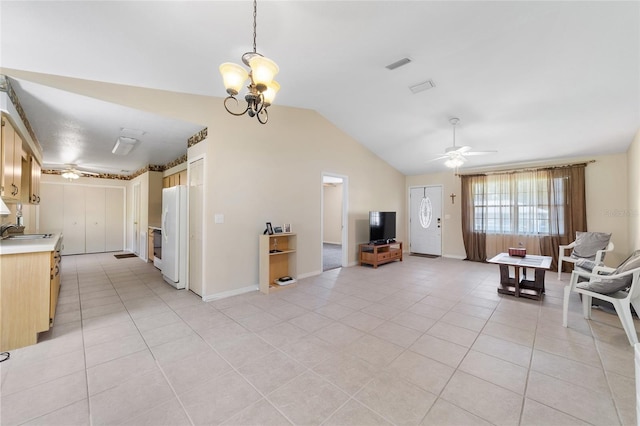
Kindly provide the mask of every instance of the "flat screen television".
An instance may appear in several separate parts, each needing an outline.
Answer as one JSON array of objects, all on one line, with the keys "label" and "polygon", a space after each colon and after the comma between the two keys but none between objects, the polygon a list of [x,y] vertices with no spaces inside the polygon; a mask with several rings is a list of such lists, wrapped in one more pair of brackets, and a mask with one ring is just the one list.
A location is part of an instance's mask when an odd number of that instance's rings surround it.
[{"label": "flat screen television", "polygon": [[369,211],[369,237],[370,243],[388,243],[394,240],[396,236],[396,212],[389,212]]}]

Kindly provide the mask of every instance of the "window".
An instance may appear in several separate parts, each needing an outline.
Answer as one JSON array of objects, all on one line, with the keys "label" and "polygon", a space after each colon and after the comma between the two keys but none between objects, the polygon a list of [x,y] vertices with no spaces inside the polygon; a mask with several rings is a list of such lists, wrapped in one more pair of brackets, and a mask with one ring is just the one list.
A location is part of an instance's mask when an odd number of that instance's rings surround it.
[{"label": "window", "polygon": [[[474,231],[498,234],[539,235],[549,235],[551,231],[564,234],[565,196],[565,178],[553,178],[545,173],[526,172],[521,173],[490,175],[486,177],[486,182],[473,184]],[[551,213],[556,216],[552,220]]]}]

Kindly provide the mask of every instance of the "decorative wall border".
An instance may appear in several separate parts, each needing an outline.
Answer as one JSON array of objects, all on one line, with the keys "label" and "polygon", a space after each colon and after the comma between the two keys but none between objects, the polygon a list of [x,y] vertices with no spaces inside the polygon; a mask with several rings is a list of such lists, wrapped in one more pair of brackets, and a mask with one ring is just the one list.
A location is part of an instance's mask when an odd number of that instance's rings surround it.
[{"label": "decorative wall border", "polygon": [[[148,171],[162,172],[183,163],[188,160],[187,153],[165,165],[148,165],[136,171],[130,175],[111,174],[105,173],[99,173],[96,175],[86,175],[82,177],[96,178],[120,180],[131,180],[143,174]],[[41,174],[57,175],[61,175],[64,170],[46,169],[42,169]]]},{"label": "decorative wall border", "polygon": [[19,116],[23,122],[29,134],[33,140],[40,148],[42,151],[42,147],[21,105],[17,95],[14,90],[10,82],[9,78],[5,75],[0,75],[0,91],[5,91],[17,111]]},{"label": "decorative wall border", "polygon": [[[87,175],[82,177],[100,178],[104,179],[121,180],[129,180],[133,178],[129,176],[114,174],[100,173],[96,175]],[[63,172],[63,170],[46,169],[42,169],[41,172],[42,174],[57,175],[61,175]]]},{"label": "decorative wall border", "polygon": [[193,146],[207,138],[208,134],[208,128],[205,127],[204,129],[190,137],[188,140],[187,145],[188,148]]}]

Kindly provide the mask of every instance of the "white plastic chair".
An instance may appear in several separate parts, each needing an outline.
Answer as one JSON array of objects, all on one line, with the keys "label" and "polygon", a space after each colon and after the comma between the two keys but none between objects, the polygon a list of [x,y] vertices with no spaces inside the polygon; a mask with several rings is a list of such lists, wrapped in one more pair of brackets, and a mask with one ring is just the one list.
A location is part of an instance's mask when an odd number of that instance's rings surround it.
[{"label": "white plastic chair", "polygon": [[[565,251],[569,249],[573,250],[576,246],[576,240],[568,245],[559,245],[558,268],[558,280],[561,281],[562,267],[563,260],[565,262],[576,263],[580,258],[571,257],[571,254],[567,255]],[[614,250],[614,244],[610,241],[607,246],[604,250],[598,250],[594,258],[588,260],[593,260],[596,265],[604,265],[604,260],[605,254]]]},{"label": "white plastic chair", "polygon": [[[592,298],[598,299],[609,302],[613,305],[620,320],[630,343],[633,346],[638,340],[631,312],[631,306],[632,304],[636,312],[640,313],[640,288],[638,284],[640,277],[640,268],[633,269],[619,274],[611,274],[611,273],[617,269],[601,266],[594,268],[594,273],[589,273],[576,270],[572,272],[570,283],[564,289],[563,312],[563,326],[568,327],[568,311],[569,299],[571,292],[582,294],[583,313],[585,319],[591,319],[591,312]],[[602,294],[577,287],[579,277],[587,278],[590,281],[603,278],[613,279],[622,277],[632,275],[632,281],[628,292],[620,291],[610,294]],[[608,273],[612,275],[600,275],[599,272]]]}]

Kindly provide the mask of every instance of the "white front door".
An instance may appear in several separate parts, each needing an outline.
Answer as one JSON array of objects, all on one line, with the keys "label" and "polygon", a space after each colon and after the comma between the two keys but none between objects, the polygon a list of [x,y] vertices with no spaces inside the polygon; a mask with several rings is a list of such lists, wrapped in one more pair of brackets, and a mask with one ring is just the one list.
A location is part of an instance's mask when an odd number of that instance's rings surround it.
[{"label": "white front door", "polygon": [[415,187],[410,189],[410,253],[435,255],[440,256],[442,253],[442,186],[427,186],[425,187]]}]

